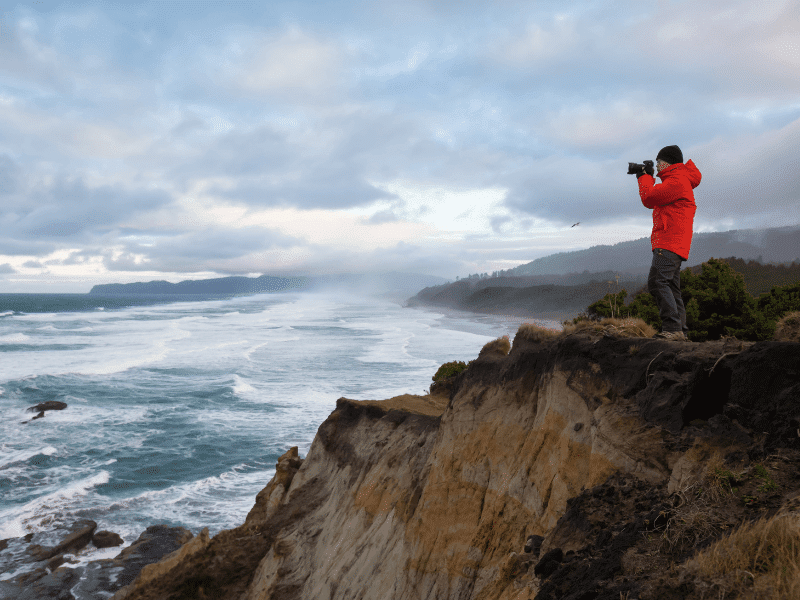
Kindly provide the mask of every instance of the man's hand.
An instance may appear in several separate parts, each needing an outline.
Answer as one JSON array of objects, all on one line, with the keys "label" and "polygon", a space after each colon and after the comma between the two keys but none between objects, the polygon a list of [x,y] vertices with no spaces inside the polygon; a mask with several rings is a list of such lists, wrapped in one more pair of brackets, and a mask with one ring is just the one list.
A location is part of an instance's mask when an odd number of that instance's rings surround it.
[{"label": "man's hand", "polygon": [[637,180],[642,176],[646,174],[654,177],[654,169],[652,163],[646,161],[639,173],[636,174]]}]

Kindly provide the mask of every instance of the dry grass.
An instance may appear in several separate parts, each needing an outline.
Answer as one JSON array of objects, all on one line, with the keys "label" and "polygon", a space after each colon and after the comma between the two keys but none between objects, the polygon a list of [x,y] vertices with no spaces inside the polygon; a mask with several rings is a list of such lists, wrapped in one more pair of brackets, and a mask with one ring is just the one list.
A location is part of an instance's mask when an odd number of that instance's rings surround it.
[{"label": "dry grass", "polygon": [[717,506],[710,496],[704,494],[704,489],[696,485],[687,487],[678,494],[681,502],[669,519],[662,533],[660,550],[666,554],[674,556],[684,555],[699,545],[717,537],[728,527],[727,520],[719,511]]},{"label": "dry grass", "polygon": [[732,487],[736,477],[731,471],[727,470],[719,456],[714,456],[708,462],[706,471],[676,494],[678,503],[662,532],[661,551],[674,556],[684,555],[699,545],[717,537],[728,528],[728,520],[720,509],[720,504],[724,497],[732,494]]},{"label": "dry grass", "polygon": [[649,338],[656,334],[656,330],[640,318],[607,318],[598,321],[582,320],[575,323],[566,323],[564,326],[564,334],[569,334],[583,332],[593,332],[614,337],[632,337]]},{"label": "dry grass", "polygon": [[496,339],[484,345],[479,354],[479,356],[485,356],[491,354],[506,356],[510,351],[511,347],[511,343],[507,335]]},{"label": "dry grass", "polygon": [[774,517],[742,525],[728,536],[711,545],[686,564],[686,575],[693,577],[696,588],[705,588],[713,598],[751,598],[784,600],[800,598],[800,517],[795,514],[780,514]]},{"label": "dry grass", "polygon": [[425,396],[405,394],[385,400],[349,400],[354,403],[375,406],[387,411],[394,409],[419,414],[431,416],[440,416],[446,408],[449,401],[448,396],[425,395]]},{"label": "dry grass", "polygon": [[783,341],[800,342],[800,311],[796,311],[787,314],[781,319],[777,323],[774,336],[774,340],[779,341]]},{"label": "dry grass", "polygon": [[[521,340],[538,343],[554,340],[573,333],[599,333],[606,336],[622,338],[651,338],[657,331],[640,318],[606,318],[598,321],[583,319],[576,322],[564,322],[562,331],[547,328],[531,323],[523,323],[519,328],[514,338],[514,342]],[[635,354],[639,349],[632,350],[630,354]]]},{"label": "dry grass", "polygon": [[538,343],[556,339],[561,336],[561,332],[553,329],[542,327],[533,323],[524,323],[519,327],[514,339],[515,344],[519,340],[523,340]]}]

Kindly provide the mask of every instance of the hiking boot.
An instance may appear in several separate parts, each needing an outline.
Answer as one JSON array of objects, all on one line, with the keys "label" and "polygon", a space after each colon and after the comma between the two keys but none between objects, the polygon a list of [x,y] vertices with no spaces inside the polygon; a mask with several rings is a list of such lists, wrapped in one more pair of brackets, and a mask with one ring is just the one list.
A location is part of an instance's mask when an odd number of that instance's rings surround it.
[{"label": "hiking boot", "polygon": [[652,337],[673,341],[688,341],[688,340],[682,331],[673,331],[675,332],[667,331],[663,331],[656,334]]}]

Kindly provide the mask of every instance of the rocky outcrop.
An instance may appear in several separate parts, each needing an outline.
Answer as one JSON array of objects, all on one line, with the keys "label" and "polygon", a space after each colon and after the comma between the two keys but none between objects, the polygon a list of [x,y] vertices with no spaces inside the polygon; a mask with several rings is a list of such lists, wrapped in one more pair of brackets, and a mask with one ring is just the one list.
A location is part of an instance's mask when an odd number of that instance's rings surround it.
[{"label": "rocky outcrop", "polygon": [[46,598],[65,600],[105,600],[135,579],[146,565],[150,565],[175,552],[192,539],[192,533],[183,528],[158,525],[148,527],[134,543],[120,552],[115,558],[91,561],[85,566],[76,566],[75,555],[91,542],[98,548],[119,545],[123,541],[117,534],[105,531],[95,532],[97,525],[94,521],[81,520],[62,527],[0,542],[0,574],[22,571],[18,576],[0,581],[0,600],[38,600]]},{"label": "rocky outcrop", "polygon": [[36,544],[29,546],[28,551],[35,561],[49,560],[56,556],[69,552],[74,552],[80,550],[90,542],[97,527],[97,523],[91,520],[78,520],[67,529],[67,534],[52,547],[43,546]]},{"label": "rocky outcrop", "polygon": [[279,459],[276,475],[259,495],[244,524],[210,538],[200,536],[161,562],[144,568],[135,582],[114,596],[117,600],[227,598],[232,600],[329,599],[432,599],[618,598],[640,585],[631,573],[642,573],[645,553],[636,550],[669,515],[676,495],[694,480],[711,459],[800,450],[796,421],[800,412],[800,344],[771,342],[732,345],[717,341],[701,344],[577,335],[539,343],[517,337],[507,357],[497,345],[489,347],[454,380],[448,397],[409,397],[377,403],[339,399],[336,409],[320,427],[305,460],[293,448]]}]

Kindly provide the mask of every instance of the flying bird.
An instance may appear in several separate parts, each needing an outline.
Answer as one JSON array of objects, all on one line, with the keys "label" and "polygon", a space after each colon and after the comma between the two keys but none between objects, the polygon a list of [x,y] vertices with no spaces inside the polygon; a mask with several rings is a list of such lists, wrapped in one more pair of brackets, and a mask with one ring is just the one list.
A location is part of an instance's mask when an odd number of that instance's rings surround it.
[{"label": "flying bird", "polygon": [[576,226],[580,224],[580,222],[578,222],[576,223],[571,226],[571,228]]}]

